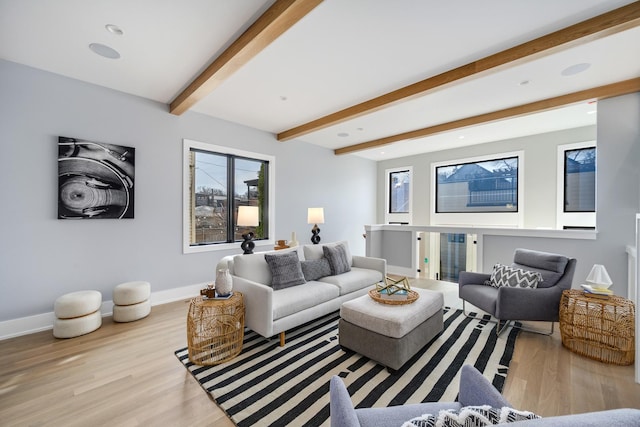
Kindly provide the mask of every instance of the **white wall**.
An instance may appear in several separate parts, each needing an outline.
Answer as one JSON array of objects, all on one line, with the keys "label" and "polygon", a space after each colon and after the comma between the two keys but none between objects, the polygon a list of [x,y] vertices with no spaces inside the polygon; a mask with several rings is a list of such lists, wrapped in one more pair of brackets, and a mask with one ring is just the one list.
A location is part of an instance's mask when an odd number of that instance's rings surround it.
[{"label": "white wall", "polygon": [[[431,164],[436,163],[497,154],[524,151],[524,183],[524,228],[555,227],[556,219],[555,206],[556,184],[556,167],[557,145],[596,140],[596,126],[580,128],[525,137],[430,153],[378,162],[378,185],[381,189],[385,185],[384,170],[396,167],[413,166],[413,225],[430,225],[431,171]],[[380,196],[377,201],[378,223],[384,223],[384,199]]]},{"label": "white wall", "polygon": [[[51,312],[56,298],[63,293],[85,289],[101,290],[104,300],[110,300],[113,287],[118,283],[131,280],[148,280],[155,292],[213,280],[216,262],[223,256],[242,251],[238,250],[183,255],[182,250],[182,138],[274,155],[276,159],[276,239],[289,239],[293,230],[301,243],[310,243],[311,226],[306,224],[307,207],[324,206],[326,215],[321,234],[323,243],[348,238],[353,254],[364,254],[363,224],[375,222],[375,163],[355,156],[335,156],[331,151],[297,141],[279,143],[271,134],[191,112],[178,117],[170,114],[166,105],[5,61],[0,61],[0,143],[2,147],[0,159],[0,321]],[[127,220],[57,220],[57,140],[58,136],[76,137],[94,141],[136,147],[135,192],[135,218]]]},{"label": "white wall", "polygon": [[[578,262],[573,286],[582,283],[594,263],[605,264],[614,284],[612,288],[617,295],[627,296],[628,282],[626,245],[634,245],[635,231],[635,217],[640,201],[640,92],[598,101],[598,127],[589,127],[497,142],[386,161],[378,163],[378,186],[385,185],[384,176],[385,169],[404,166],[413,166],[414,173],[413,186],[414,225],[429,225],[431,188],[430,163],[518,150],[525,151],[525,177],[524,181],[525,201],[525,228],[555,227],[556,203],[556,167],[557,145],[582,141],[597,140],[597,240],[543,239],[520,237],[493,236],[483,240],[483,264],[480,269],[488,272],[495,262],[507,263],[512,260],[514,249],[520,247],[560,253],[576,257]],[[379,197],[377,202],[378,222],[384,221],[384,199]]]}]

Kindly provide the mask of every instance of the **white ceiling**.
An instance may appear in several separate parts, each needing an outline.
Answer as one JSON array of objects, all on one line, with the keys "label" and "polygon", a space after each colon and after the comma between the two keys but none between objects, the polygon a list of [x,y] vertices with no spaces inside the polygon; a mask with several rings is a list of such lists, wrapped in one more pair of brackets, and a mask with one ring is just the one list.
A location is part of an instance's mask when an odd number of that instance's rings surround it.
[{"label": "white ceiling", "polygon": [[[628,4],[629,0],[394,0],[326,0],[190,110],[277,134],[312,120]],[[0,0],[0,58],[169,104],[217,56],[274,2],[269,0]],[[410,101],[299,137],[303,141],[333,149],[640,76],[640,26],[620,33],[448,87]],[[569,128],[596,124],[595,104],[584,104],[385,146],[351,154],[377,160]],[[87,47],[96,41],[116,49],[122,58],[114,60],[98,56]],[[592,64],[585,72],[572,76],[561,76],[561,70],[579,63]],[[105,24],[117,24],[125,33],[120,36],[106,31]]]}]

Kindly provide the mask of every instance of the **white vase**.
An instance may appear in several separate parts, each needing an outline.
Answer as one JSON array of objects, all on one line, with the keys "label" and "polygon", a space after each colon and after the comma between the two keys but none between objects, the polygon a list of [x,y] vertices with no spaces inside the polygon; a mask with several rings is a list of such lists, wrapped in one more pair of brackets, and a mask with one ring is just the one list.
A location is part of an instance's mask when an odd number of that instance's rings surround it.
[{"label": "white vase", "polygon": [[298,242],[296,238],[296,232],[292,232],[291,237],[291,239],[289,243],[289,247],[294,247],[298,246]]},{"label": "white vase", "polygon": [[232,290],[232,277],[228,269],[218,269],[216,273],[215,289],[218,296],[226,296],[230,294]]}]

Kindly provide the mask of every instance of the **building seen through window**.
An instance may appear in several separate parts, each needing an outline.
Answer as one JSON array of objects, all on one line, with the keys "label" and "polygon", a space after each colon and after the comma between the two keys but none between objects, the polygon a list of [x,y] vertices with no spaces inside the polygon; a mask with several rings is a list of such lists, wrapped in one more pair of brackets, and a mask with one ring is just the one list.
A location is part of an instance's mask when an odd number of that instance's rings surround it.
[{"label": "building seen through window", "polygon": [[[256,239],[268,238],[267,212],[268,196],[266,175],[268,171],[269,162],[262,160],[250,159],[232,155],[205,151],[191,148],[190,153],[190,173],[191,183],[190,188],[192,201],[190,212],[190,246],[242,241],[241,235],[249,231],[253,231]],[[260,206],[260,224],[256,227],[244,227],[240,229],[237,225],[237,212],[239,206]]]}]

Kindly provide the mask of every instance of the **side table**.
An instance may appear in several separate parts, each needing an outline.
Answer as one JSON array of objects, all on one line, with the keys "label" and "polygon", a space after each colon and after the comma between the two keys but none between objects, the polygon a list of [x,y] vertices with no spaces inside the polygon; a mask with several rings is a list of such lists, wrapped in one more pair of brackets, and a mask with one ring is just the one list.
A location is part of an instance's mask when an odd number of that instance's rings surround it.
[{"label": "side table", "polygon": [[620,365],[629,365],[634,362],[635,350],[635,307],[632,301],[615,295],[604,298],[590,296],[580,290],[573,289],[563,291],[559,311],[561,336],[563,345],[574,352],[602,362]]},{"label": "side table", "polygon": [[227,299],[205,299],[199,296],[191,300],[187,318],[188,357],[191,362],[198,365],[215,365],[231,360],[241,352],[244,335],[244,319],[245,311],[242,293],[234,291],[232,296]]}]

